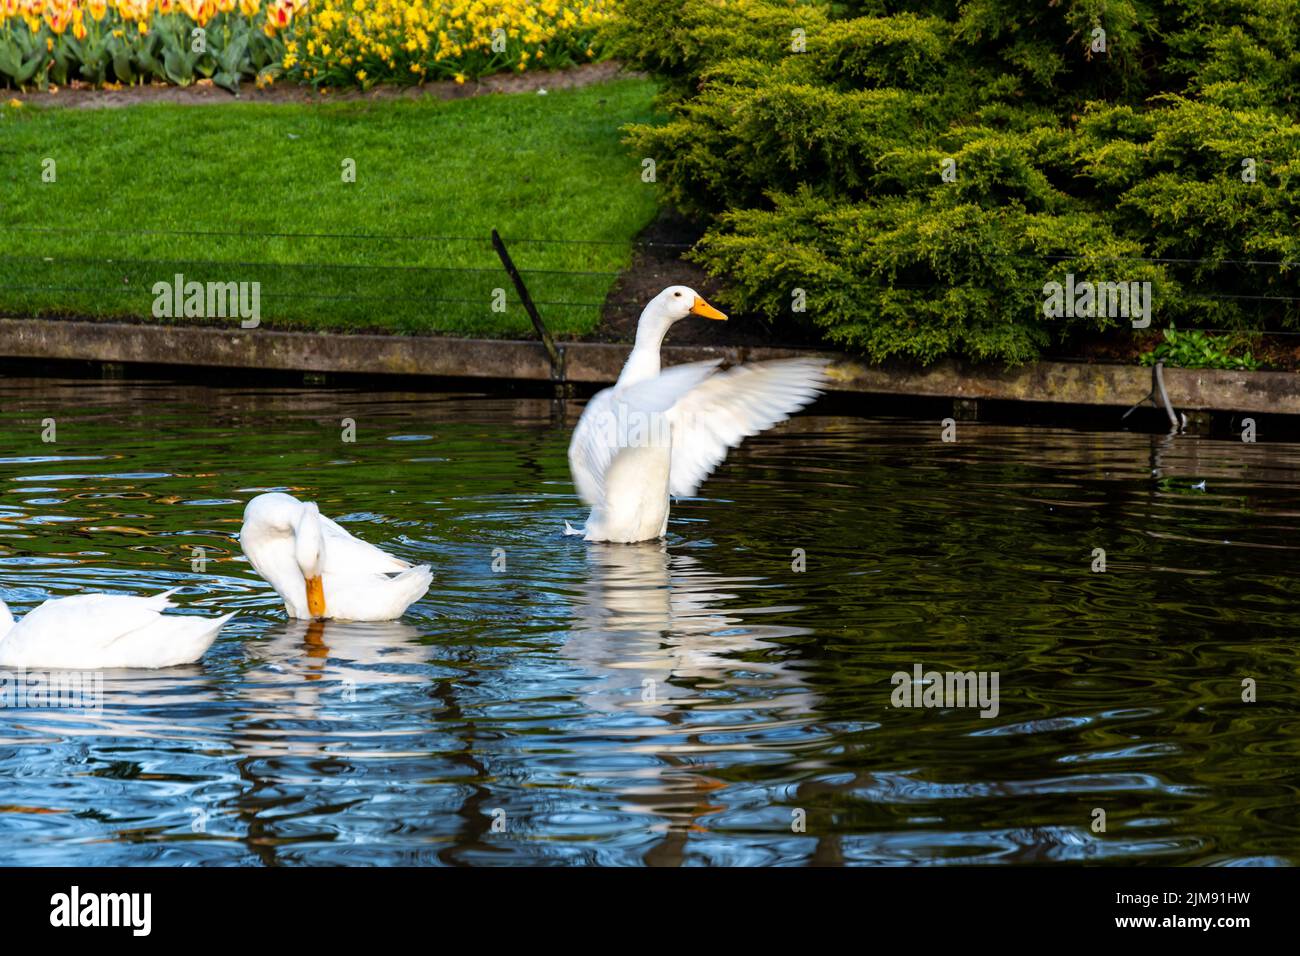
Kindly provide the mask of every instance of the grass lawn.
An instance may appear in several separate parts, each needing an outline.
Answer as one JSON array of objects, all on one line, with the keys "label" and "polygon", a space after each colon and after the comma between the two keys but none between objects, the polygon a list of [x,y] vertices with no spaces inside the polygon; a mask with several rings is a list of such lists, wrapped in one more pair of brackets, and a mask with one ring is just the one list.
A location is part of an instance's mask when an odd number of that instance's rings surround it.
[{"label": "grass lawn", "polygon": [[[500,230],[548,324],[560,335],[581,335],[594,327],[614,275],[630,261],[630,241],[655,215],[654,186],[641,182],[639,163],[620,142],[620,126],[652,117],[653,84],[646,80],[621,79],[578,89],[454,100],[382,100],[313,104],[148,105],[89,110],[0,107],[0,314],[152,318],[154,284],[182,274],[187,282],[260,282],[262,326],[343,330],[375,329],[488,336],[532,335],[531,326],[488,240],[492,227]],[[463,240],[269,237],[267,233],[471,238]],[[493,311],[494,289],[506,289],[506,312]],[[344,160],[355,160],[356,182],[343,182]],[[55,182],[41,181],[45,159],[54,159]],[[524,239],[583,240],[577,243],[529,242]]]}]

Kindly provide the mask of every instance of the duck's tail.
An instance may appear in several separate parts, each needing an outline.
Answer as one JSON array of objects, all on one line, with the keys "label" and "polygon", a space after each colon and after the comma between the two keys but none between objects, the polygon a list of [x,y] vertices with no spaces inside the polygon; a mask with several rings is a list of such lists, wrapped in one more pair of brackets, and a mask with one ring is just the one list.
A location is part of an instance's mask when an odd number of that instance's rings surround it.
[{"label": "duck's tail", "polygon": [[431,586],[433,579],[431,565],[418,565],[410,568],[389,578],[391,586],[398,594],[401,607],[390,619],[395,619],[403,614],[410,605],[424,596]]},{"label": "duck's tail", "polygon": [[215,641],[220,631],[237,614],[232,613],[216,618],[208,618],[189,615],[162,615],[154,626],[138,633],[140,640],[133,646],[122,650],[130,660],[121,666],[159,668],[189,664],[199,661]]},{"label": "duck's tail", "polygon": [[574,528],[566,518],[564,533],[565,536],[585,536],[585,530]]},{"label": "duck's tail", "polygon": [[180,585],[154,595],[149,596],[145,599],[150,602],[149,606],[160,611],[164,609],[173,608],[179,606],[173,601],[169,599],[178,592],[183,589],[184,585]]}]

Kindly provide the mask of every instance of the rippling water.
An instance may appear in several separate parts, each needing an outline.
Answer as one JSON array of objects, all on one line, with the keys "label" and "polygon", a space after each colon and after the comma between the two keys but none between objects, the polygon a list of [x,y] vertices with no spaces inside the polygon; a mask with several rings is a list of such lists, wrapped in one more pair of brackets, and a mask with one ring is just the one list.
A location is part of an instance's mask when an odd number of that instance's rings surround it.
[{"label": "rippling water", "polygon": [[[0,381],[0,595],[20,614],[45,598],[89,589],[144,594],[183,584],[182,602],[195,613],[240,612],[201,664],[167,671],[105,673],[102,710],[0,709],[0,862],[32,864],[948,863],[1039,862],[1294,863],[1300,861],[1300,649],[1294,615],[1300,523],[1300,446],[963,424],[954,443],[941,442],[938,422],[809,415],[745,444],[693,498],[675,506],[667,545],[598,546],[560,535],[564,521],[584,518],[567,475],[565,414],[549,401],[472,395],[8,378]],[[277,598],[242,559],[235,538],[245,500],[273,488],[312,498],[360,537],[435,569],[435,587],[398,623],[375,625],[287,623]],[[994,718],[970,708],[895,708],[892,674],[922,670],[997,672],[1001,699]],[[343,418],[356,420],[356,443],[341,441]],[[1106,572],[1093,572],[1096,548],[1106,551]]]}]

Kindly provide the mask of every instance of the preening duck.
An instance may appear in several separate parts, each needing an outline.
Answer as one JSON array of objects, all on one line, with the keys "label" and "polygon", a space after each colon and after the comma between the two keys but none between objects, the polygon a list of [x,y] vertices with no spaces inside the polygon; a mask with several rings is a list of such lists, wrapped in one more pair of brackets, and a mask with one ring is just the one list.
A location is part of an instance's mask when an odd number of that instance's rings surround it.
[{"label": "preening duck", "polygon": [[246,506],[240,536],[241,548],[255,569],[281,596],[289,617],[301,619],[331,619],[363,622],[395,620],[428,590],[433,574],[427,565],[415,566],[355,537],[320,512],[314,502],[303,502],[287,494],[274,492],[256,496]]},{"label": "preening duck", "polygon": [[79,595],[45,601],[16,622],[7,606],[0,600],[0,666],[65,670],[102,670],[120,668],[162,668],[195,662],[201,658],[233,614],[215,618],[186,615],[163,615],[164,610],[176,606],[168,599],[175,589],[149,597],[97,594]]},{"label": "preening duck", "polygon": [[718,372],[719,361],[696,362],[661,370],[660,347],[669,327],[690,315],[725,321],[726,317],[686,286],[671,286],[652,299],[640,316],[635,345],[615,385],[597,394],[584,409],[570,442],[569,461],[577,492],[592,511],[583,530],[566,525],[566,533],[583,535],[586,540],[629,543],[662,537],[666,532],[671,497],[693,496],[702,482],[741,441],[782,421],[811,402],[824,389],[827,359],[796,358],[741,365]]}]

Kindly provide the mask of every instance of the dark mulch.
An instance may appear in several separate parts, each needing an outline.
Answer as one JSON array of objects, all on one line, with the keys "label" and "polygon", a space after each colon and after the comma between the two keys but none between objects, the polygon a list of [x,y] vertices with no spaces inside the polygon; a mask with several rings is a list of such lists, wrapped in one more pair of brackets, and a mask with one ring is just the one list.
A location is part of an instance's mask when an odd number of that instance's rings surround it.
[{"label": "dark mulch", "polygon": [[[1136,364],[1142,354],[1148,352],[1162,341],[1158,332],[1139,333],[1122,331],[1112,331],[1099,338],[1069,346],[1059,346],[1045,351],[1043,359],[1079,360],[1091,363]],[[1300,336],[1260,334],[1248,340],[1247,346],[1255,359],[1262,363],[1262,370],[1300,370]]]},{"label": "dark mulch", "polygon": [[243,83],[237,96],[205,80],[186,87],[157,84],[146,84],[110,89],[98,89],[80,82],[52,91],[4,92],[5,96],[38,106],[60,106],[75,109],[112,109],[147,103],[174,103],[188,105],[228,104],[233,102],[276,103],[311,103],[433,98],[447,100],[496,93],[536,92],[581,87],[614,79],[620,76],[639,76],[643,74],[623,71],[620,62],[609,60],[560,70],[500,73],[458,84],[453,81],[438,81],[409,86],[379,85],[368,90],[346,89],[316,91],[305,85],[284,81],[259,89],[251,82]]},{"label": "dark mulch", "polygon": [[[615,282],[605,302],[601,324],[584,341],[633,343],[640,315],[646,304],[663,289],[672,285],[686,285],[717,306],[723,282],[707,275],[700,266],[683,258],[703,233],[704,227],[666,209],[637,237],[631,265]],[[759,346],[825,348],[815,329],[786,326],[774,328],[771,322],[761,317],[731,311],[727,322],[690,319],[677,323],[668,334],[666,345]]]}]

